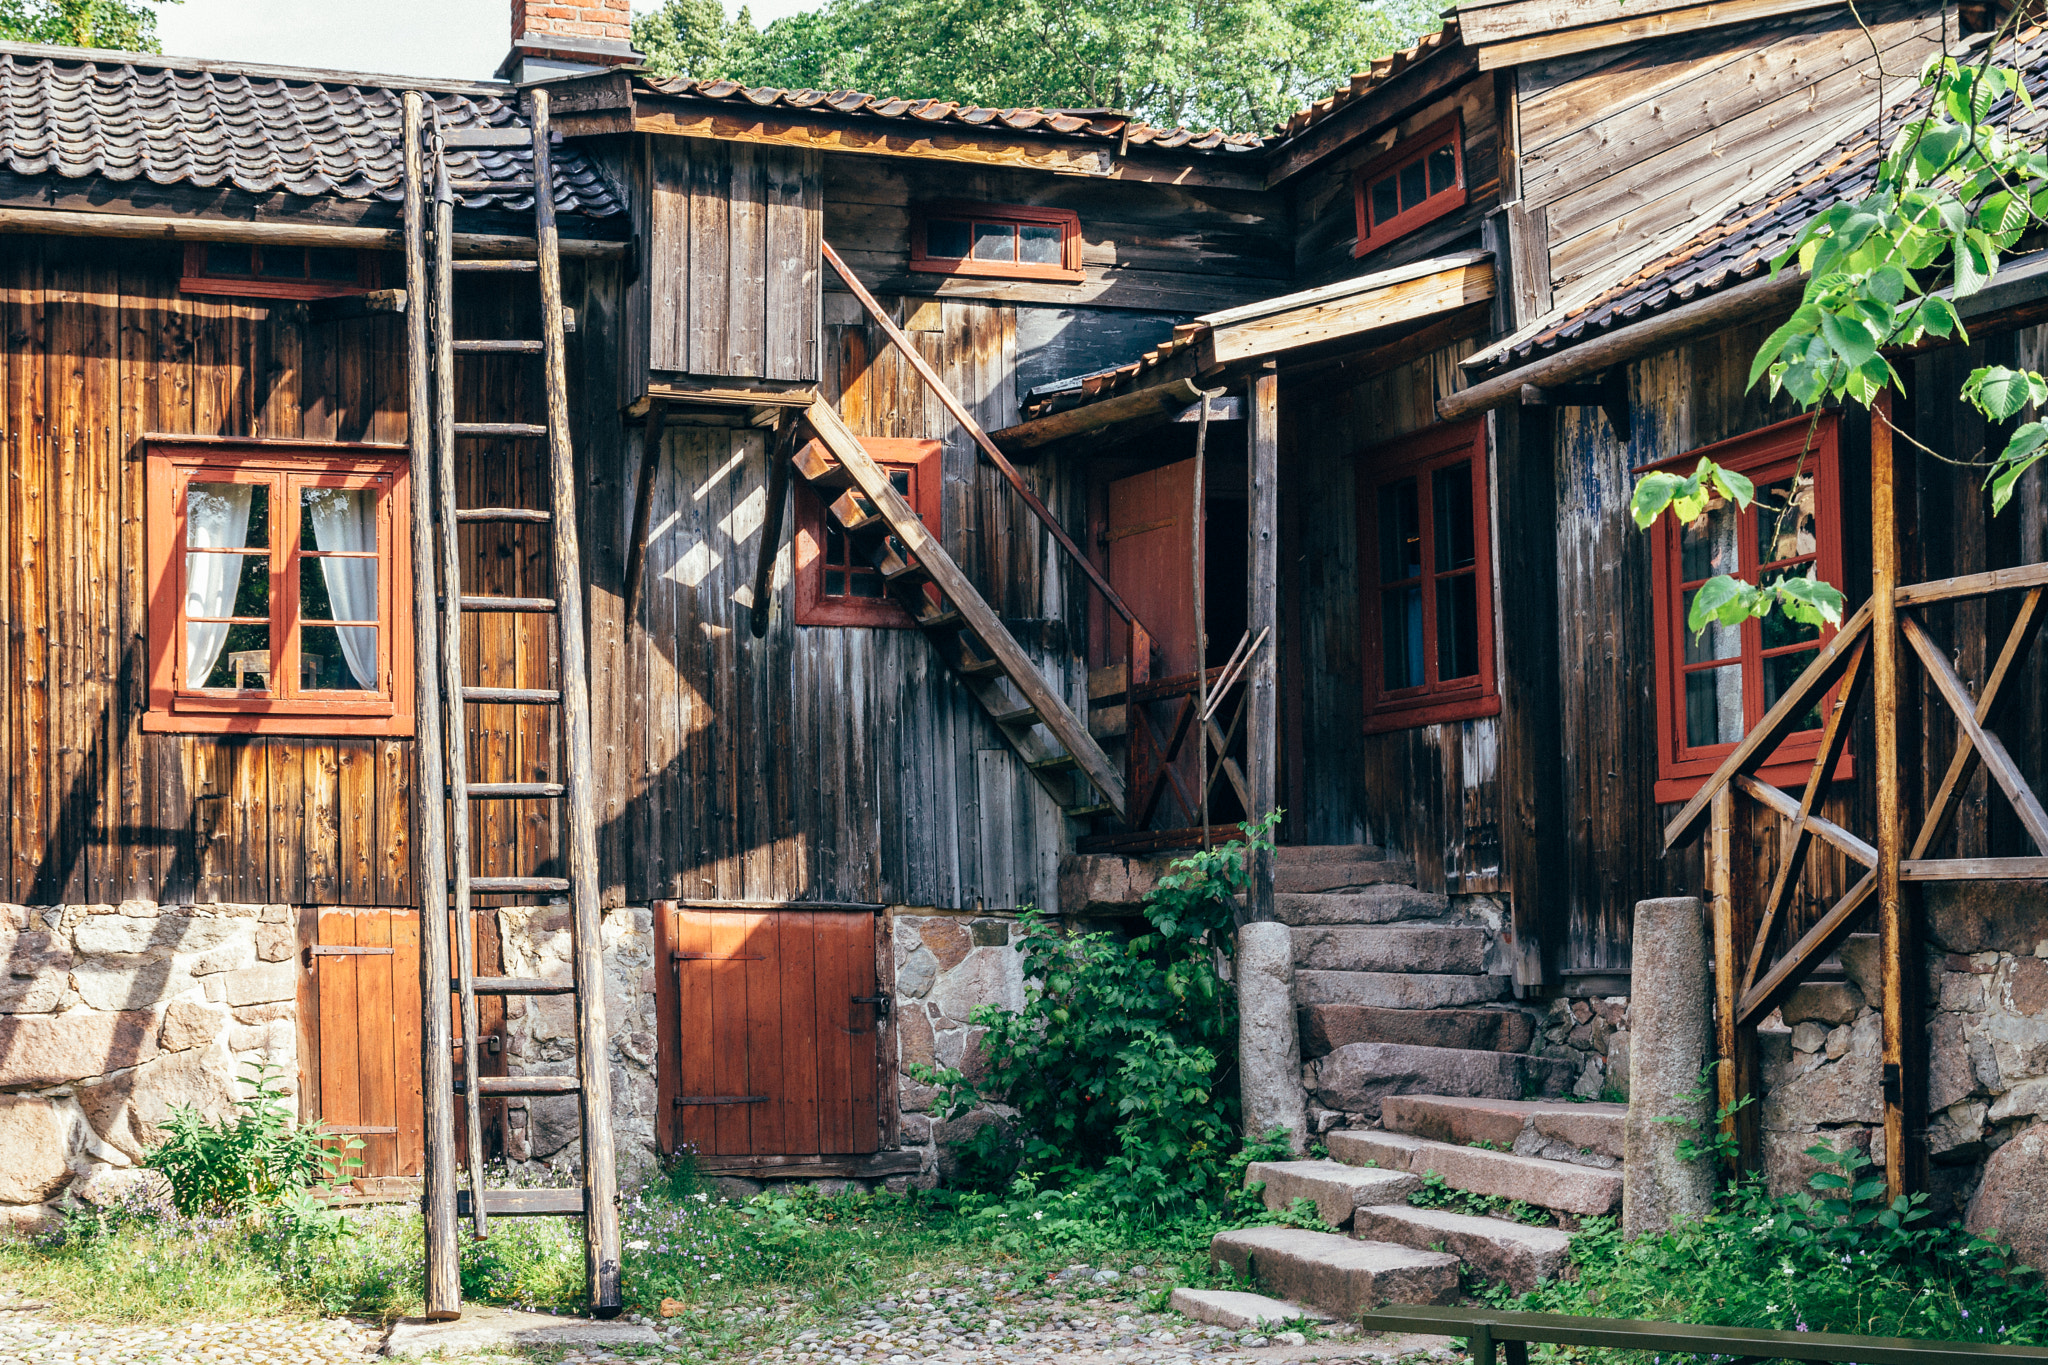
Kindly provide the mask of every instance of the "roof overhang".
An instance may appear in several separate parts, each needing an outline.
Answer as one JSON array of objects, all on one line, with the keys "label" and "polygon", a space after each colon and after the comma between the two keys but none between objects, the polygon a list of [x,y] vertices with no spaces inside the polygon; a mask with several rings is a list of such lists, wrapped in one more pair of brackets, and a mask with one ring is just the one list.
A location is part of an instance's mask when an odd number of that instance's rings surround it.
[{"label": "roof overhang", "polygon": [[1477,49],[1478,69],[1489,70],[1558,58],[1614,46],[1847,4],[1847,0],[1492,0],[1490,0],[1467,0],[1456,9],[1464,41]]}]

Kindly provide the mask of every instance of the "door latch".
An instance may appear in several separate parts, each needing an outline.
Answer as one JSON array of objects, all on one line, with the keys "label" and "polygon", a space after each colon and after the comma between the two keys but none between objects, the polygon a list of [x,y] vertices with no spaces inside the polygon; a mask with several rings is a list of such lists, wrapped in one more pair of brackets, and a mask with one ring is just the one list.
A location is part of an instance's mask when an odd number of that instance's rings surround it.
[{"label": "door latch", "polygon": [[891,998],[885,995],[875,995],[873,996],[857,996],[851,997],[852,1003],[875,1005],[879,1018],[885,1018],[889,1015],[892,1003]]}]

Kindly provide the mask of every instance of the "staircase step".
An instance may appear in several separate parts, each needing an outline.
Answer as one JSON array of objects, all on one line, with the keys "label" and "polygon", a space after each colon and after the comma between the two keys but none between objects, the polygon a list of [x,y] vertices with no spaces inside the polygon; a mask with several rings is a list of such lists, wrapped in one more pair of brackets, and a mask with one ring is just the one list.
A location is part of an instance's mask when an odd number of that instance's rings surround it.
[{"label": "staircase step", "polygon": [[1405,1170],[1419,1176],[1432,1171],[1454,1188],[1584,1216],[1606,1215],[1620,1207],[1623,1185],[1622,1173],[1381,1132],[1339,1130],[1326,1137],[1333,1158],[1362,1165],[1369,1160],[1386,1169]]},{"label": "staircase step", "polygon": [[1344,971],[1463,974],[1478,975],[1485,971],[1487,932],[1478,926],[1375,925],[1371,926],[1325,926],[1297,928],[1292,935],[1296,968]]},{"label": "staircase step", "polygon": [[1226,1231],[1211,1239],[1212,1264],[1226,1265],[1270,1294],[1311,1304],[1346,1320],[1381,1304],[1449,1304],[1456,1301],[1460,1288],[1459,1262],[1455,1256],[1375,1242],[1363,1242],[1338,1234],[1283,1227],[1266,1227]]},{"label": "staircase step", "polygon": [[1569,1103],[1409,1094],[1387,1097],[1382,1109],[1382,1122],[1388,1130],[1455,1144],[1485,1141],[1520,1154],[1608,1168],[1623,1158],[1627,1106],[1613,1103]]},{"label": "staircase step", "polygon": [[1483,1003],[1501,999],[1509,993],[1510,982],[1507,976],[1402,972],[1298,970],[1295,977],[1296,1005],[1346,1004],[1398,1009],[1436,1009]]},{"label": "staircase step", "polygon": [[1350,893],[1275,893],[1275,917],[1291,926],[1380,924],[1399,921],[1440,918],[1452,913],[1448,897],[1422,892],[1408,885],[1388,882]]},{"label": "staircase step", "polygon": [[1322,1004],[1303,1007],[1298,1013],[1303,1058],[1320,1057],[1342,1046],[1366,1041],[1511,1053],[1523,1053],[1534,1036],[1535,1021],[1531,1015],[1519,1010],[1495,1008],[1412,1010],[1355,1005]]},{"label": "staircase step", "polygon": [[1516,1292],[1529,1292],[1539,1281],[1561,1279],[1569,1264],[1570,1234],[1554,1227],[1535,1227],[1502,1219],[1461,1214],[1447,1210],[1415,1208],[1405,1203],[1362,1207],[1354,1213],[1354,1236],[1420,1249],[1440,1248],[1494,1281],[1504,1281]]},{"label": "staircase step", "polygon": [[1264,1181],[1263,1201],[1270,1211],[1284,1211],[1296,1197],[1313,1200],[1323,1221],[1336,1228],[1349,1226],[1354,1210],[1362,1205],[1386,1203],[1401,1199],[1420,1186],[1419,1177],[1404,1172],[1368,1169],[1331,1160],[1301,1160],[1297,1161],[1249,1163],[1245,1177],[1246,1185]]},{"label": "staircase step", "polygon": [[1284,845],[1276,847],[1273,854],[1275,866],[1305,866],[1320,863],[1378,862],[1388,860],[1387,850],[1379,846],[1366,844],[1344,845]]},{"label": "staircase step", "polygon": [[1236,1330],[1276,1327],[1291,1321],[1302,1320],[1320,1322],[1330,1320],[1328,1314],[1314,1307],[1241,1291],[1192,1289],[1180,1286],[1172,1291],[1168,1307],[1192,1320]]},{"label": "staircase step", "polygon": [[1530,1095],[1562,1095],[1576,1077],[1573,1064],[1522,1054],[1384,1043],[1359,1043],[1339,1048],[1309,1065],[1316,1097],[1326,1108],[1381,1119],[1385,1098],[1409,1093],[1518,1100]]},{"label": "staircase step", "polygon": [[1366,860],[1348,861],[1331,859],[1276,863],[1274,887],[1276,894],[1298,894],[1337,891],[1383,883],[1412,884],[1416,875],[1414,865],[1406,860]]}]

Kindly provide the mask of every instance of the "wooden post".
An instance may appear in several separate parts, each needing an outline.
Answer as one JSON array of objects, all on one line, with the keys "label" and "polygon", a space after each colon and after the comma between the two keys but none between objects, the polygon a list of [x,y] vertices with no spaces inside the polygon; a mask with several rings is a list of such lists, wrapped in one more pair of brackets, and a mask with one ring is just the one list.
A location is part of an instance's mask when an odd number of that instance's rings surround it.
[{"label": "wooden post", "polygon": [[1877,806],[1877,889],[1882,980],[1882,1060],[1887,1198],[1896,1198],[1917,1185],[1914,1146],[1921,1138],[1909,1104],[1915,1088],[1908,1073],[1909,1035],[1918,1025],[1913,977],[1918,965],[1908,907],[1902,894],[1900,871],[1904,832],[1903,787],[1899,765],[1900,653],[1896,596],[1900,552],[1897,471],[1891,424],[1891,395],[1888,390],[1878,396],[1871,425],[1872,605],[1872,683],[1875,707],[1874,763]]},{"label": "wooden post", "polygon": [[749,616],[750,631],[756,639],[765,637],[770,621],[774,583],[773,572],[779,549],[783,520],[788,502],[796,435],[798,424],[794,413],[784,413],[770,442],[770,465],[767,498]]},{"label": "wooden post", "polygon": [[[1250,819],[1255,823],[1273,810],[1277,791],[1278,525],[1278,379],[1271,362],[1248,383],[1248,635],[1263,642],[1248,667],[1246,762],[1251,799]],[[1247,899],[1247,918],[1253,922],[1273,919],[1274,873],[1271,852],[1261,852],[1253,861]]]},{"label": "wooden post", "polygon": [[634,508],[625,572],[623,618],[630,630],[645,553],[652,492],[656,472],[660,464],[669,404],[664,400],[653,400],[643,427],[642,457],[637,479]]},{"label": "wooden post", "polygon": [[[1725,1111],[1742,1097],[1758,1093],[1755,1028],[1743,1026],[1739,1018],[1740,984],[1749,941],[1754,934],[1754,894],[1736,860],[1736,810],[1733,789],[1725,786],[1712,797],[1707,852],[1707,874],[1714,948],[1717,1103]],[[1757,1170],[1761,1154],[1757,1111],[1752,1104],[1723,1122],[1721,1130],[1737,1138],[1736,1174]]]},{"label": "wooden post", "polygon": [[567,842],[573,933],[573,972],[576,985],[587,1286],[594,1315],[613,1317],[623,1308],[616,1158],[613,1133],[595,813],[601,797],[594,777],[584,602],[563,335],[563,305],[557,230],[552,199],[549,93],[542,87],[530,92],[536,191],[536,231],[543,324],[545,383],[550,458],[551,562],[556,597]]},{"label": "wooden post", "polygon": [[422,1009],[421,1052],[424,1135],[425,1313],[430,1319],[458,1318],[461,1306],[454,1174],[453,1077],[448,999],[449,957],[443,751],[434,574],[433,472],[429,412],[429,350],[426,309],[417,303],[427,297],[424,164],[422,143],[423,101],[417,91],[404,93],[405,244],[408,291],[415,304],[407,313],[409,478],[411,505],[411,555],[414,571],[415,788],[412,811],[422,943],[419,958]]}]

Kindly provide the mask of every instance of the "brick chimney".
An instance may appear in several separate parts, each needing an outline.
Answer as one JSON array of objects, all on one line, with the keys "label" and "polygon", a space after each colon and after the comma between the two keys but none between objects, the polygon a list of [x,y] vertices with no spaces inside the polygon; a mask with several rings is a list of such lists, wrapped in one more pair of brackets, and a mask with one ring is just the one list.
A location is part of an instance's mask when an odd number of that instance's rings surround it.
[{"label": "brick chimney", "polygon": [[638,62],[641,56],[632,49],[630,0],[511,0],[511,50],[496,75],[520,83],[599,70],[607,67]]}]

